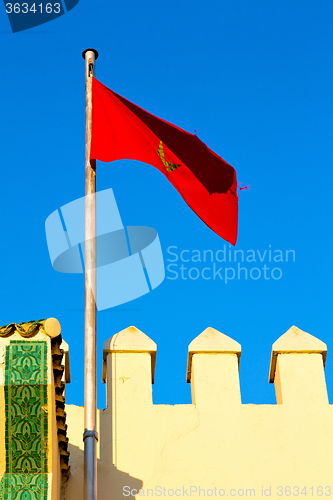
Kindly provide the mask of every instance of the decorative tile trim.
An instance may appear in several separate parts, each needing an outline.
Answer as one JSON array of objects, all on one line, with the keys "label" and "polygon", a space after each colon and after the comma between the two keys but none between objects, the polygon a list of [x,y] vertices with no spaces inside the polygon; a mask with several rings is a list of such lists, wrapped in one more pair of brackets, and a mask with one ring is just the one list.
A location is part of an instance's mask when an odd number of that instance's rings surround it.
[{"label": "decorative tile trim", "polygon": [[[48,486],[47,464],[48,434],[48,417],[46,412],[48,407],[48,396],[47,391],[49,366],[47,357],[48,349],[48,343],[42,340],[36,341],[29,340],[40,332],[51,338],[51,350],[55,393],[56,415],[59,452],[60,456],[60,467],[63,477],[68,477],[70,473],[65,404],[65,381],[63,376],[64,368],[63,364],[64,352],[60,347],[62,340],[61,335],[56,336],[46,326],[48,319],[17,324],[13,323],[0,327],[0,338],[9,337],[18,332],[23,340],[11,340],[6,348],[5,381],[4,389],[5,393],[6,431],[5,437],[6,455],[6,470],[0,481],[0,500],[47,500]],[[27,419],[22,426],[21,417],[25,415]]]},{"label": "decorative tile trim", "polygon": [[5,384],[9,386],[16,385],[47,385],[47,345],[45,341],[33,341],[31,342],[15,340],[11,340],[9,345],[6,350]]},{"label": "decorative tile trim", "polygon": [[23,498],[29,500],[46,500],[48,491],[48,465],[47,461],[48,445],[48,435],[47,352],[47,341],[22,341],[12,340],[6,349],[5,386],[5,413],[6,417],[5,434],[6,456],[6,471],[1,480],[0,500],[11,500]]},{"label": "decorative tile trim", "polygon": [[2,478],[1,483],[2,488],[0,491],[0,499],[3,500],[34,500],[47,499],[48,493],[48,481],[47,474],[24,474],[20,473],[16,474],[11,474],[5,473]]}]

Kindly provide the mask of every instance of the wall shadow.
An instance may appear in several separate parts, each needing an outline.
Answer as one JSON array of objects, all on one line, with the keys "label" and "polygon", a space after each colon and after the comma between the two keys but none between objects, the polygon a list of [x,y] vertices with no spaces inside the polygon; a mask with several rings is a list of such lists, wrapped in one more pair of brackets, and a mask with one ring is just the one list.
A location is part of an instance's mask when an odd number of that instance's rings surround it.
[{"label": "wall shadow", "polygon": [[[98,500],[124,500],[128,498],[132,500],[136,497],[136,493],[142,488],[143,482],[138,478],[133,477],[126,472],[119,470],[112,462],[112,434],[111,411],[107,408],[104,410],[100,410],[100,431],[99,438],[101,446],[100,449],[100,457],[97,461],[97,488]],[[61,500],[82,500],[83,496],[84,480],[84,454],[83,449],[69,443],[68,448],[70,454],[69,459],[69,463],[71,470],[68,480],[65,480],[62,486]],[[129,492],[133,490],[134,496]]]}]

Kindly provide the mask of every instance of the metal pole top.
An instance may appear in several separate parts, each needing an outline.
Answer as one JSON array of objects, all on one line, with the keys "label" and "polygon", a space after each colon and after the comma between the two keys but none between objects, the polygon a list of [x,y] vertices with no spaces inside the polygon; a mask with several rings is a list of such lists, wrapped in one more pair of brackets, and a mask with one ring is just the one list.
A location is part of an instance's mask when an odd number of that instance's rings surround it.
[{"label": "metal pole top", "polygon": [[82,53],[82,56],[85,60],[85,56],[87,52],[93,52],[95,55],[95,59],[96,61],[99,55],[98,51],[96,49],[90,48],[85,49]]}]

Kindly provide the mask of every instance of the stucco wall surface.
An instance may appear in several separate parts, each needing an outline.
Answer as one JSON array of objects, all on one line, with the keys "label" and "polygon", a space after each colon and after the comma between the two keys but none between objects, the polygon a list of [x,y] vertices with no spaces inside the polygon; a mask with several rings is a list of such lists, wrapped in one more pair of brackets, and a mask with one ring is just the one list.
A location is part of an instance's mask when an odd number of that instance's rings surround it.
[{"label": "stucco wall surface", "polygon": [[[333,496],[333,410],[328,401],[324,370],[327,349],[325,343],[293,326],[273,344],[269,381],[275,384],[277,405],[242,404],[238,375],[241,347],[237,342],[212,328],[208,328],[189,345],[187,378],[192,390],[192,405],[153,405],[152,390],[156,353],[156,345],[151,339],[134,327],[129,327],[104,343],[103,378],[107,385],[108,408],[98,414],[98,500],[119,500],[128,498],[211,497],[269,497],[274,499],[290,497],[305,499]],[[84,421],[83,408],[66,404],[71,470],[66,493],[66,500],[83,500],[83,441]]]}]

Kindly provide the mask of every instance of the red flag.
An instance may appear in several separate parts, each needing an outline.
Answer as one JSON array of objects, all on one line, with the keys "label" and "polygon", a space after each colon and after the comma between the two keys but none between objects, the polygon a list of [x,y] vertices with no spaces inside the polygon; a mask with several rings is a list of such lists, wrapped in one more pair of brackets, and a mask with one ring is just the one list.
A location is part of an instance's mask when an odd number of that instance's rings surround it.
[{"label": "red flag", "polygon": [[237,227],[238,205],[236,172],[234,168],[213,152],[195,135],[189,133],[151,114],[122,97],[106,87],[93,77],[92,88],[92,133],[90,158],[106,162],[123,159],[132,159],[150,164],[162,172],[180,194],[188,205],[206,225],[224,239],[235,245],[237,237]]}]

